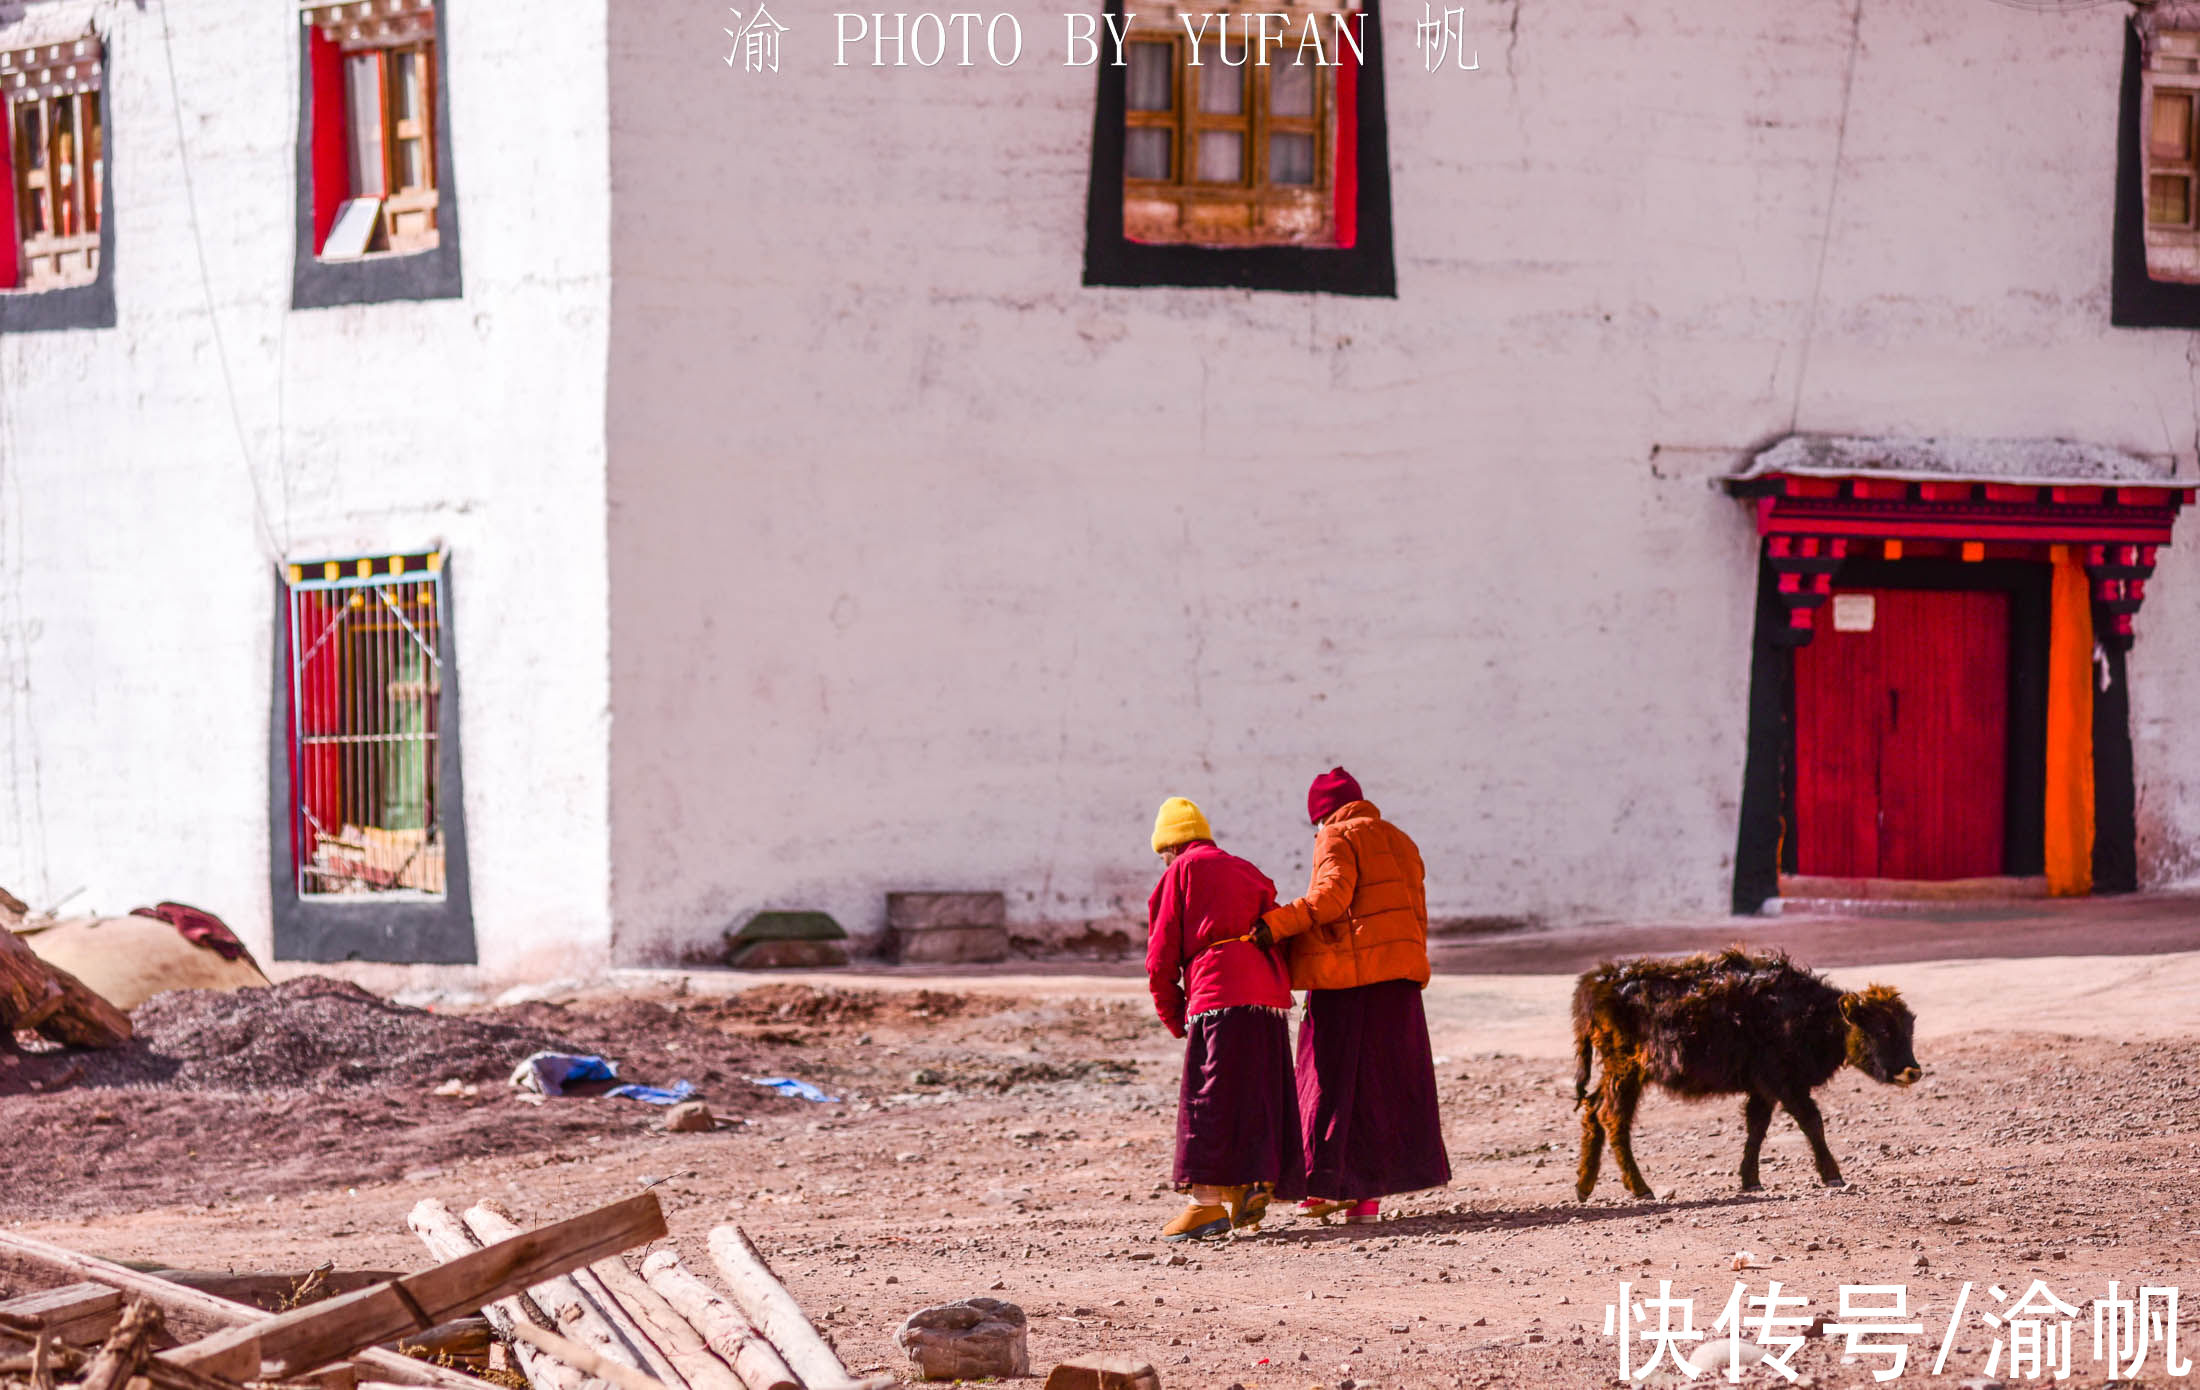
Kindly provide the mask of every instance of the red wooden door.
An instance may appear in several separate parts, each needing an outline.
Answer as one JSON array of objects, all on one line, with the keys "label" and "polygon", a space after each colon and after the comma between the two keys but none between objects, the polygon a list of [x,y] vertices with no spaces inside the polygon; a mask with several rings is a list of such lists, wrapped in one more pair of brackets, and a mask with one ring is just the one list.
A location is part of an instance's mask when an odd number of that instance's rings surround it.
[{"label": "red wooden door", "polygon": [[2009,596],[1996,592],[1879,589],[1842,591],[1815,611],[1813,640],[1795,656],[1797,869],[1807,875],[1934,880],[1996,875],[2003,871],[2009,636]]}]

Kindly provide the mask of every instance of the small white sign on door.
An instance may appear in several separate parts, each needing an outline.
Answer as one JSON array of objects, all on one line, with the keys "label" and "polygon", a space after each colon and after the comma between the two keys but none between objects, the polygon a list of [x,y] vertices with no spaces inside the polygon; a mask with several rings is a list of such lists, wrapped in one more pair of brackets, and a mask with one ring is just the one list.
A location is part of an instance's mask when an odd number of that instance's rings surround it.
[{"label": "small white sign on door", "polygon": [[1833,597],[1833,631],[1860,633],[1873,631],[1875,623],[1875,596],[1871,594],[1840,594]]}]

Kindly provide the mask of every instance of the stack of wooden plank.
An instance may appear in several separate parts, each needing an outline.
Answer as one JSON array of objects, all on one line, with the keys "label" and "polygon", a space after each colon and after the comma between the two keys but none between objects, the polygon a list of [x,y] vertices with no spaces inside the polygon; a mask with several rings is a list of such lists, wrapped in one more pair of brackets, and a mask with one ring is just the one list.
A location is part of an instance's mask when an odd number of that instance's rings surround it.
[{"label": "stack of wooden plank", "polygon": [[[657,1250],[636,1266],[616,1253],[483,1307],[492,1326],[514,1344],[519,1366],[534,1390],[855,1390],[895,1384],[894,1377],[855,1381],[741,1228],[727,1224],[709,1232],[708,1249],[731,1299],[689,1271],[673,1250]],[[446,1261],[510,1237],[518,1229],[507,1212],[486,1201],[457,1214],[431,1198],[416,1205],[409,1223],[434,1255]]]},{"label": "stack of wooden plank", "polygon": [[272,1314],[244,1300],[272,1293],[257,1276],[179,1279],[143,1272],[29,1237],[0,1230],[0,1265],[70,1281],[0,1304],[0,1390],[240,1390],[245,1385],[310,1390],[491,1390],[490,1382],[400,1350],[458,1346],[470,1336],[466,1320],[479,1313],[505,1341],[532,1390],[877,1390],[894,1378],[856,1382],[738,1226],[711,1230],[708,1249],[731,1294],[730,1301],[685,1268],[675,1252],[659,1249],[635,1268],[623,1255],[667,1236],[658,1198],[647,1192],[551,1225],[524,1231],[501,1209],[484,1202],[457,1216],[438,1200],[421,1201],[409,1221],[439,1263],[413,1275],[332,1275],[321,1280],[330,1297]]},{"label": "stack of wooden plank", "polygon": [[318,1390],[424,1388],[428,1390],[490,1390],[484,1380],[390,1349],[390,1344],[431,1337],[467,1314],[666,1235],[664,1217],[655,1196],[647,1193],[561,1222],[508,1236],[414,1274],[380,1281],[272,1316],[257,1307],[12,1232],[0,1232],[0,1260],[17,1269],[31,1268],[76,1281],[0,1304],[0,1381],[39,1390],[235,1390],[246,1382]]}]

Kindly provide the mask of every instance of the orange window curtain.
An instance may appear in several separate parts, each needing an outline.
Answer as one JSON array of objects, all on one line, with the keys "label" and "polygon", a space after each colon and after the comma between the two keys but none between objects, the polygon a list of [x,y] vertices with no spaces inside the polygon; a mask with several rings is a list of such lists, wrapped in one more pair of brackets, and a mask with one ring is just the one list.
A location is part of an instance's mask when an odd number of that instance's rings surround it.
[{"label": "orange window curtain", "polygon": [[2045,869],[2051,893],[2057,896],[2083,896],[2091,891],[2094,830],[2094,791],[2092,730],[2094,646],[2088,575],[2068,546],[2052,546],[2052,578],[2045,770]]}]

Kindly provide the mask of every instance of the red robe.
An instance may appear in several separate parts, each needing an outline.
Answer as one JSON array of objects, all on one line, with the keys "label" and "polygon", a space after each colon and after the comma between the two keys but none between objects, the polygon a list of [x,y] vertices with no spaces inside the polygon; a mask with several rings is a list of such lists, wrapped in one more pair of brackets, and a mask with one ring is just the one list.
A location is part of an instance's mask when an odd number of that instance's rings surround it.
[{"label": "red robe", "polygon": [[1276,887],[1254,865],[1205,841],[1195,841],[1164,872],[1149,900],[1148,978],[1158,1015],[1174,1036],[1184,1037],[1188,1018],[1215,1008],[1248,1005],[1288,1009],[1293,1000],[1280,952],[1265,951],[1251,941],[1234,940],[1252,934],[1262,915],[1276,905]]}]

